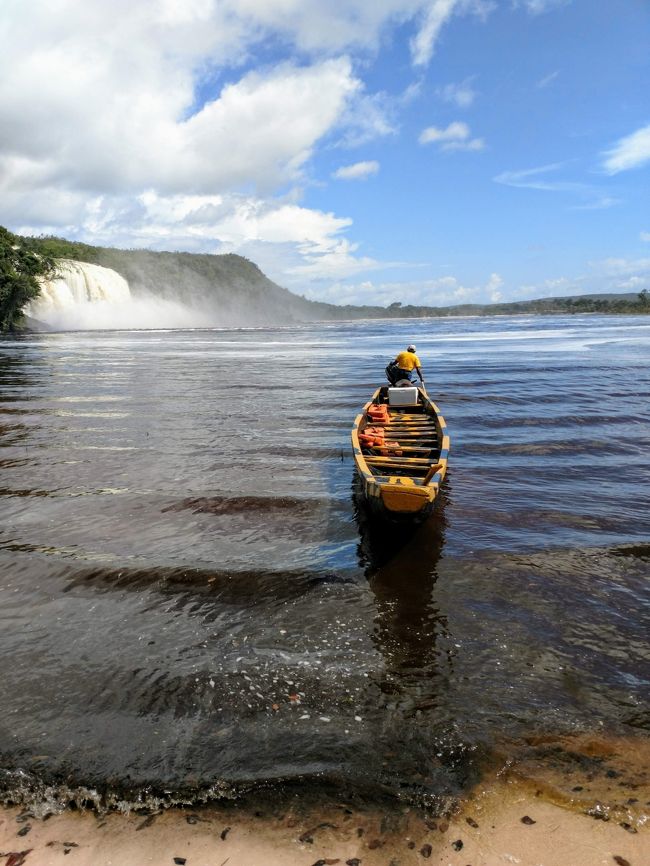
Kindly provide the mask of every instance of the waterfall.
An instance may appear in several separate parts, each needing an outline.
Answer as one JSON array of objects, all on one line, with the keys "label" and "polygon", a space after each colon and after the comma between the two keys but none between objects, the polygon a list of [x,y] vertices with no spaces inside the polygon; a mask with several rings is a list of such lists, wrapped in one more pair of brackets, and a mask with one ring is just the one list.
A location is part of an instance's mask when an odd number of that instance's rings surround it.
[{"label": "waterfall", "polygon": [[204,314],[171,301],[151,296],[133,298],[127,280],[112,269],[88,263],[63,259],[58,262],[57,275],[54,279],[40,281],[41,293],[37,298],[25,307],[25,313],[56,330],[81,330],[204,327],[214,322],[206,323]]},{"label": "waterfall", "polygon": [[80,304],[101,302],[116,303],[128,302],[131,297],[128,282],[114,270],[97,265],[69,260],[61,260],[58,269],[58,276],[51,280],[42,280],[41,285],[41,294],[33,306],[35,316],[37,311],[42,314],[52,309],[60,310]]}]

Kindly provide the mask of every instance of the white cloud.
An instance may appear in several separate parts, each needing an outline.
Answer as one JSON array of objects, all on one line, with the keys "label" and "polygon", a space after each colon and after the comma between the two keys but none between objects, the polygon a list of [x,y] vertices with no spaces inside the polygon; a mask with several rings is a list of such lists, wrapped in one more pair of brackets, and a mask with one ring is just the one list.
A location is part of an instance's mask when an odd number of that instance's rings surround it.
[{"label": "white cloud", "polygon": [[528,189],[547,192],[566,193],[582,199],[582,203],[571,206],[571,210],[590,210],[605,209],[619,204],[619,200],[605,194],[594,185],[580,182],[554,179],[547,176],[558,172],[566,167],[566,163],[555,163],[528,169],[503,172],[493,178],[495,182],[519,189]]},{"label": "white cloud", "polygon": [[[351,220],[299,206],[299,187],[309,180],[310,159],[323,143],[351,146],[396,132],[396,112],[419,91],[416,83],[399,96],[368,93],[346,52],[376,52],[390,27],[420,20],[431,0],[331,0],[156,0],[115,0],[110,5],[100,0],[30,0],[30,4],[12,3],[1,24],[0,87],[0,222],[31,233],[51,232],[98,243],[209,251],[227,249],[258,252],[280,282],[291,281],[302,266],[310,275],[378,268],[381,264],[360,253],[358,245],[343,236]],[[289,61],[270,67],[256,67],[256,48],[275,40]],[[477,1],[463,0],[460,6],[477,9]]]},{"label": "white cloud", "polygon": [[485,145],[483,139],[477,138],[470,138],[470,128],[465,122],[456,121],[449,124],[446,128],[442,129],[434,126],[428,127],[423,130],[418,139],[420,144],[439,143],[442,150],[460,150],[475,151],[482,150]]},{"label": "white cloud", "polygon": [[[624,292],[634,291],[644,287],[650,288],[650,257],[645,257],[634,259],[628,259],[621,257],[610,257],[600,260],[589,262],[590,272],[589,280],[591,287],[590,291],[613,292]],[[598,287],[593,289],[594,284]]]},{"label": "white cloud", "polygon": [[419,66],[428,64],[434,52],[436,43],[443,27],[450,18],[459,4],[459,0],[432,0],[423,17],[421,28],[411,42],[411,50],[414,65]]},{"label": "white cloud", "polygon": [[593,268],[604,274],[615,277],[622,276],[627,276],[650,272],[650,258],[628,259],[620,257],[610,257],[599,261],[590,263]]},{"label": "white cloud", "polygon": [[[358,244],[352,243],[348,240],[343,238],[331,244],[327,250],[313,252],[303,252],[304,263],[288,268],[286,272],[290,278],[295,278],[299,281],[304,280],[315,281],[324,280],[341,279],[373,270],[381,270],[396,263],[381,262],[369,257],[356,255]],[[321,297],[320,290],[317,295]]]},{"label": "white cloud", "polygon": [[[89,92],[76,93],[74,98],[103,106],[99,112],[86,111],[82,119],[66,94],[56,94],[60,115],[47,119],[48,136],[40,143],[24,139],[9,143],[0,154],[4,192],[48,184],[96,193],[137,191],[151,186],[166,192],[217,192],[253,183],[268,189],[299,176],[316,143],[331,130],[360,86],[347,59],[338,59],[303,68],[285,64],[264,77],[254,71],[222,89],[220,95],[187,120],[178,119],[181,105],[172,98],[168,103],[137,81],[100,94]],[[14,138],[21,107],[14,104],[0,93],[0,125],[12,130]],[[19,165],[11,150],[25,152]]]},{"label": "white cloud", "polygon": [[339,125],[343,131],[337,144],[343,147],[352,148],[357,147],[375,139],[397,133],[397,127],[394,118],[400,99],[395,100],[383,93],[373,94],[366,94],[360,87],[352,100],[348,100],[346,107],[339,120]]},{"label": "white cloud", "polygon": [[637,291],[645,287],[650,288],[650,258],[627,259],[618,257],[610,257],[600,260],[589,262],[586,273],[570,276],[562,276],[542,281],[536,284],[526,284],[509,293],[510,298],[525,299],[548,297],[564,297],[572,295],[620,293]]},{"label": "white cloud", "polygon": [[413,65],[418,66],[427,66],[435,51],[437,41],[444,26],[454,14],[472,14],[484,19],[495,8],[495,4],[489,0],[430,0],[424,7],[422,15],[420,29],[411,41],[411,50]]},{"label": "white cloud", "polygon": [[347,50],[353,47],[374,50],[378,47],[384,28],[392,22],[399,23],[410,19],[426,5],[427,0],[375,0],[371,4],[365,0],[331,0],[327,3],[317,0],[221,0],[232,16],[263,33],[272,32],[295,44],[300,51],[311,53],[329,52],[334,53]]},{"label": "white cloud", "polygon": [[640,233],[640,237],[641,241],[646,242],[650,242],[650,232],[642,231]]},{"label": "white cloud", "polygon": [[547,87],[558,78],[560,74],[560,70],[555,70],[542,78],[537,82],[536,87],[539,89],[544,89]]},{"label": "white cloud", "polygon": [[523,6],[527,11],[533,15],[539,15],[550,11],[556,8],[568,5],[573,1],[571,0],[513,0],[514,8]]},{"label": "white cloud", "polygon": [[395,302],[400,302],[404,305],[445,306],[468,303],[489,303],[503,282],[499,275],[493,273],[483,285],[468,285],[455,276],[448,276],[423,280],[375,282],[368,280],[356,283],[336,281],[318,291],[318,297],[331,303],[344,304],[364,304],[382,306],[387,306]]},{"label": "white cloud", "polygon": [[[290,201],[273,201],[232,193],[211,196],[178,194],[163,196],[151,190],[138,196],[136,206],[129,197],[96,199],[86,205],[65,233],[69,238],[89,239],[101,245],[124,247],[142,247],[161,250],[180,249],[194,252],[235,253],[251,258],[275,281],[301,293],[307,292],[310,285],[403,264],[398,262],[383,262],[359,254],[359,245],[343,236],[353,223],[351,219],[304,207]],[[24,234],[60,233],[60,226],[23,224],[19,228]]]},{"label": "white cloud", "polygon": [[467,108],[472,105],[476,97],[476,92],[471,85],[471,79],[467,79],[459,83],[451,83],[439,88],[437,92],[440,98],[449,103],[454,104],[460,108]]},{"label": "white cloud", "polygon": [[343,166],[336,170],[332,176],[337,179],[344,180],[365,180],[370,176],[378,173],[380,166],[378,161],[362,161],[347,166]]},{"label": "white cloud", "polygon": [[492,273],[485,288],[485,293],[488,295],[489,299],[492,303],[496,303],[502,300],[503,296],[500,290],[504,283],[503,277],[496,273]]},{"label": "white cloud", "polygon": [[563,167],[564,163],[555,163],[528,169],[502,172],[494,178],[495,182],[518,188],[545,190],[556,190],[566,188],[566,183],[557,181],[537,180],[542,175],[554,172]]},{"label": "white cloud", "polygon": [[645,287],[647,288],[650,281],[648,277],[631,276],[628,279],[622,280],[618,283],[619,288],[634,291]]},{"label": "white cloud", "polygon": [[611,175],[624,171],[640,167],[650,161],[650,125],[646,125],[633,133],[620,139],[612,148],[604,153],[605,158],[603,164],[604,170]]},{"label": "white cloud", "polygon": [[[149,186],[168,192],[215,192],[247,183],[270,188],[294,179],[307,163],[318,141],[343,126],[345,143],[351,145],[394,132],[398,99],[366,93],[348,58],[340,54],[350,49],[376,50],[387,28],[413,19],[431,5],[425,0],[334,0],[326,5],[319,0],[158,0],[118,0],[110,5],[97,0],[61,0],[54,6],[45,0],[33,0],[28,4],[12,3],[11,14],[2,18],[3,51],[0,55],[0,125],[4,131],[0,153],[6,192],[11,185],[24,191],[49,184],[98,194],[140,190]],[[251,72],[242,76],[224,75],[251,59],[257,44],[274,37],[285,40],[289,57],[293,47],[317,59]],[[225,80],[216,96],[196,105],[197,88],[207,80]],[[18,157],[30,166],[21,173],[13,163]]]}]

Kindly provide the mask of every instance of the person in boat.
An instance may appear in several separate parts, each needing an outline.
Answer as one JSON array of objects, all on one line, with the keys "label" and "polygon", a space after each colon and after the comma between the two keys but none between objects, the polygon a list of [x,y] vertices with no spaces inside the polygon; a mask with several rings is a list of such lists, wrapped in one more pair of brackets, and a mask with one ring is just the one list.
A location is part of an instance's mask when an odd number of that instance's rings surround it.
[{"label": "person in boat", "polygon": [[424,380],[421,368],[421,363],[416,353],[416,345],[410,344],[405,351],[400,352],[394,360],[386,368],[386,374],[391,385],[395,385],[399,382],[404,380],[413,385],[421,384],[424,388]]}]

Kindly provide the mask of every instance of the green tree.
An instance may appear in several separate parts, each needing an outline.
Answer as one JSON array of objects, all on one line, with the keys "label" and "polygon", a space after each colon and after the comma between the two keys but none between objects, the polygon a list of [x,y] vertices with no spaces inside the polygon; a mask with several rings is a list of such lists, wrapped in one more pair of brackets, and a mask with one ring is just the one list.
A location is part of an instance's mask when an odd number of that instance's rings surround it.
[{"label": "green tree", "polygon": [[37,297],[40,291],[39,278],[47,278],[53,276],[56,269],[52,256],[39,254],[31,250],[28,240],[15,235],[0,225],[0,332],[13,331],[20,323],[23,316],[23,308],[31,300]]}]

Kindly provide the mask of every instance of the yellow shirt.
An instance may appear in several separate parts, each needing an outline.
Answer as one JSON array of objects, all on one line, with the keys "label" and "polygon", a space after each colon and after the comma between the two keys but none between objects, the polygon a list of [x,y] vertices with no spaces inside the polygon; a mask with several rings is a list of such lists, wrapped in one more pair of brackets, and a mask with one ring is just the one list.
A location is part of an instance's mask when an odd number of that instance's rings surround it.
[{"label": "yellow shirt", "polygon": [[417,355],[411,352],[403,351],[398,354],[395,360],[395,362],[400,369],[411,371],[416,367],[421,368],[421,363]]}]

